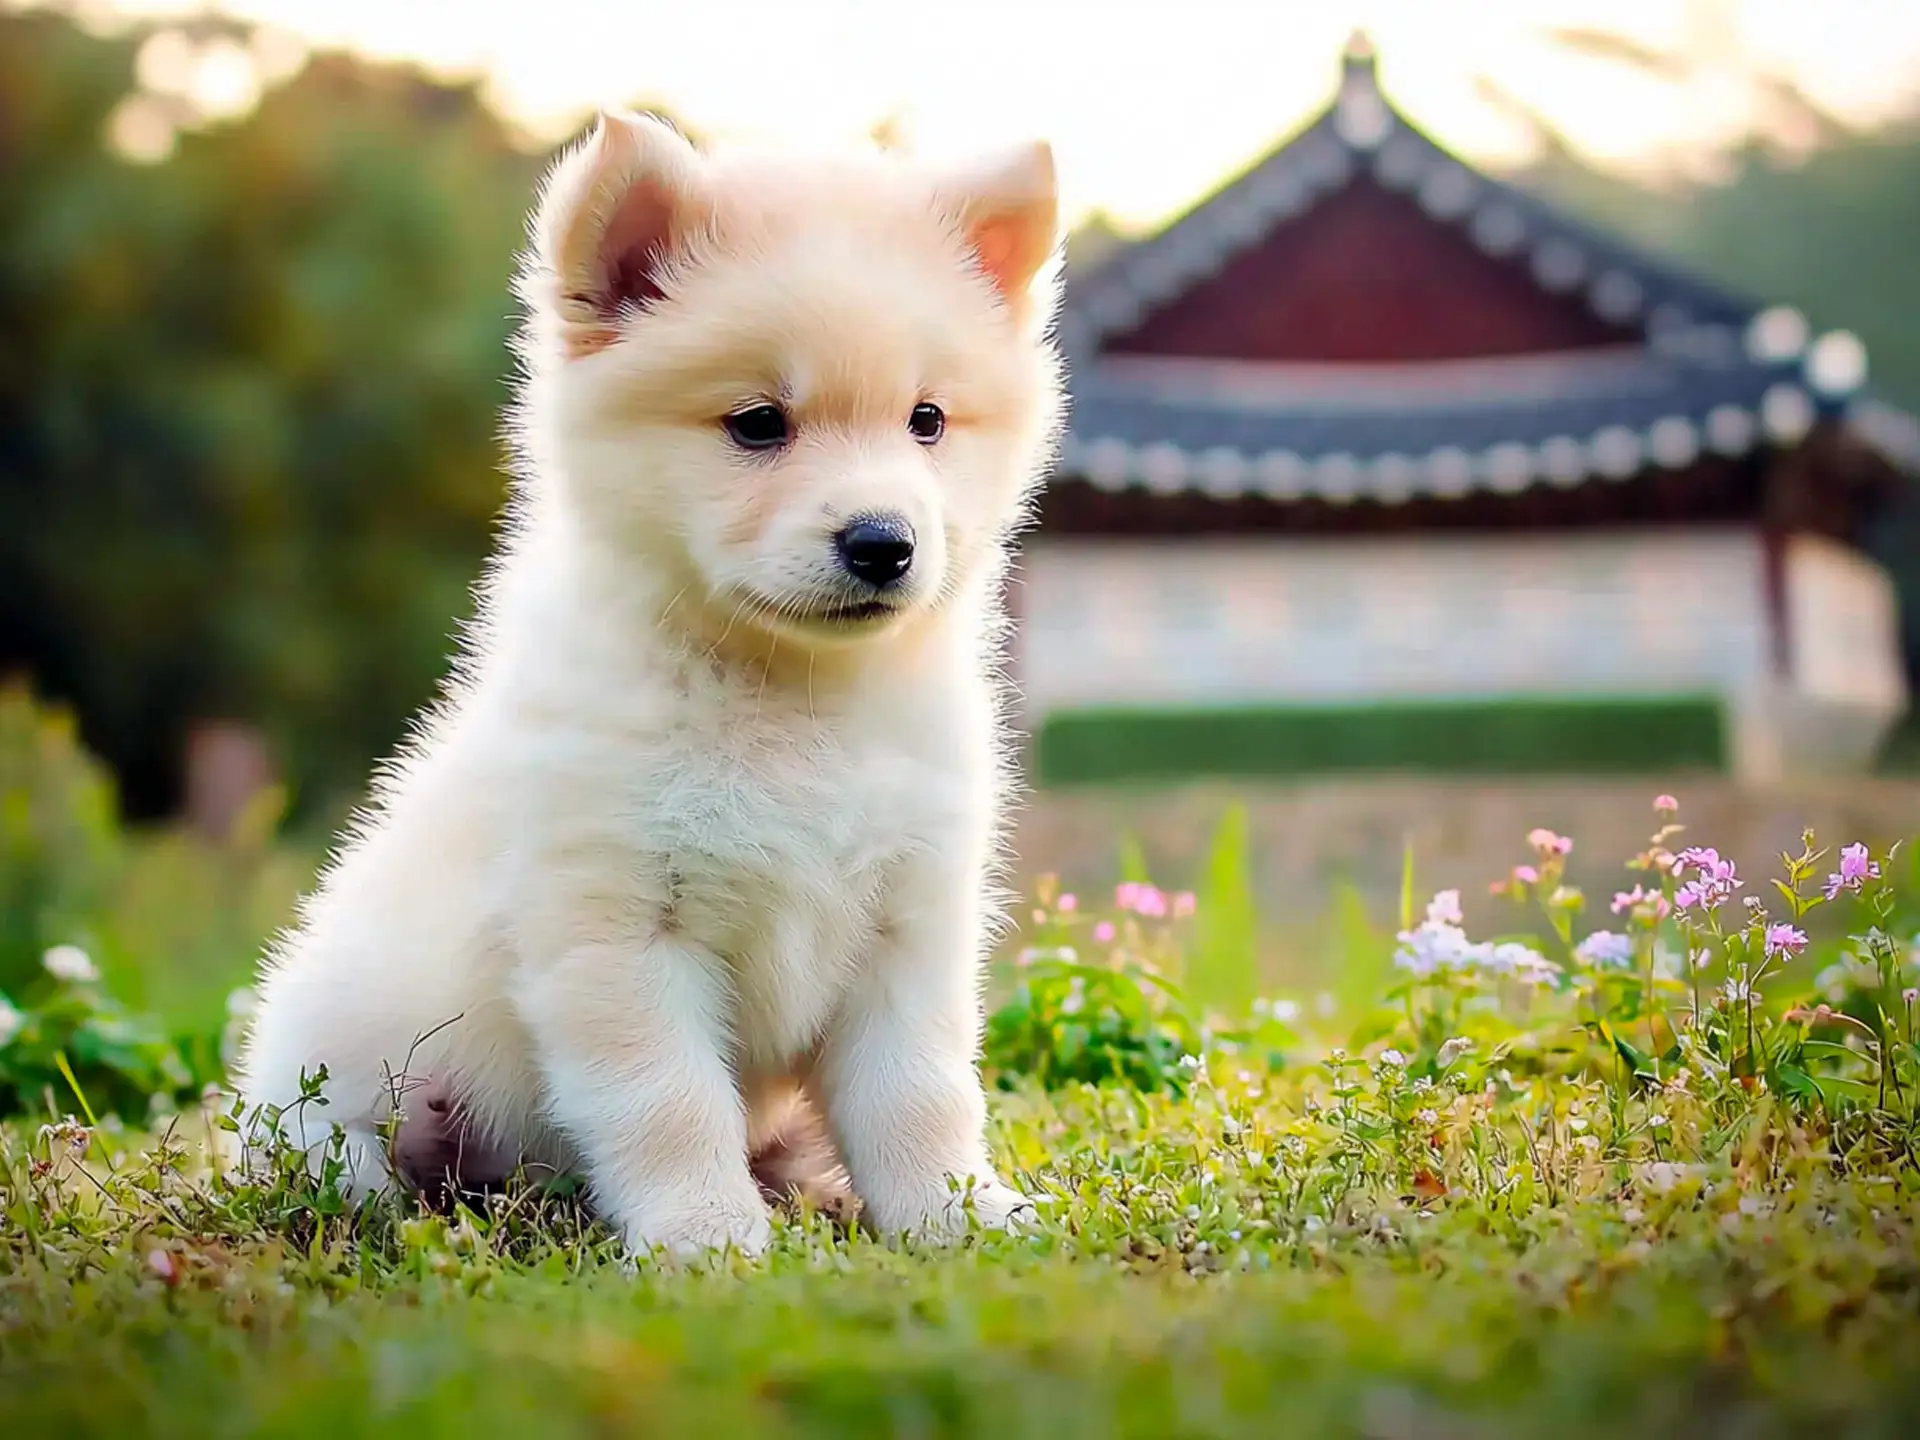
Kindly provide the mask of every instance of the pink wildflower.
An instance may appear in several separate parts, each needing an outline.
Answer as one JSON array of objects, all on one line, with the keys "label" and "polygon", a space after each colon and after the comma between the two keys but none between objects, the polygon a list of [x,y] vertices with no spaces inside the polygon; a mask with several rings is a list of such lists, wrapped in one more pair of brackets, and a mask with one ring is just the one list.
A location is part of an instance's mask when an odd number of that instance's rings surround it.
[{"label": "pink wildflower", "polygon": [[1525,884],[1533,884],[1539,882],[1539,872],[1535,867],[1528,865],[1516,866],[1513,872],[1513,879],[1517,882]]},{"label": "pink wildflower", "polygon": [[1172,905],[1172,913],[1177,918],[1189,917],[1195,913],[1197,903],[1195,895],[1188,891],[1178,892],[1173,898]]},{"label": "pink wildflower", "polygon": [[1810,943],[1805,933],[1786,923],[1779,923],[1767,928],[1765,939],[1766,954],[1771,957],[1798,955]]},{"label": "pink wildflower", "polygon": [[1712,911],[1731,898],[1735,890],[1744,887],[1744,882],[1738,878],[1734,862],[1724,860],[1711,848],[1694,847],[1681,852],[1675,863],[1675,874],[1682,874],[1689,868],[1695,870],[1695,878],[1684,883],[1676,893],[1674,905],[1682,911],[1698,908],[1703,911]]},{"label": "pink wildflower", "polygon": [[1103,920],[1097,923],[1093,931],[1094,940],[1099,943],[1110,943],[1115,937],[1116,931],[1112,922]]},{"label": "pink wildflower", "polygon": [[1825,899],[1834,900],[1843,889],[1857,894],[1867,880],[1878,879],[1881,873],[1879,864],[1871,859],[1867,846],[1858,843],[1842,848],[1840,854],[1840,870],[1829,875],[1825,890]]},{"label": "pink wildflower", "polygon": [[1638,917],[1659,920],[1666,918],[1672,907],[1666,897],[1658,890],[1649,890],[1637,884],[1631,891],[1616,892],[1611,904],[1612,913],[1617,915],[1633,911]]},{"label": "pink wildflower", "polygon": [[1529,845],[1544,855],[1564,856],[1570,853],[1573,843],[1571,838],[1560,835],[1548,828],[1540,827],[1531,831],[1527,837]]},{"label": "pink wildflower", "polygon": [[1679,807],[1678,799],[1670,794],[1663,793],[1655,797],[1653,804],[1655,811],[1662,814],[1669,814],[1676,813]]},{"label": "pink wildflower", "polygon": [[1077,909],[1077,896],[1072,893],[1064,893],[1057,899],[1056,908],[1059,912],[1069,914],[1074,913]]}]

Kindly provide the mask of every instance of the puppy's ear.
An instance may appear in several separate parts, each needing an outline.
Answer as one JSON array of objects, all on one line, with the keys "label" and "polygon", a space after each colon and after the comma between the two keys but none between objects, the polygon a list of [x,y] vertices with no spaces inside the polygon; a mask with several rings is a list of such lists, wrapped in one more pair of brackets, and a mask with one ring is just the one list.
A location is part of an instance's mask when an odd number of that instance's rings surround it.
[{"label": "puppy's ear", "polygon": [[1024,309],[1035,280],[1058,248],[1059,203],[1056,173],[1051,147],[1041,140],[985,158],[945,177],[937,189],[942,203],[955,215],[966,243],[987,279],[1015,310]]},{"label": "puppy's ear", "polygon": [[550,286],[547,299],[562,325],[568,352],[578,355],[601,348],[618,338],[620,320],[634,307],[644,307],[661,296],[664,273],[675,251],[708,215],[701,158],[691,144],[665,123],[651,117],[602,112],[592,135],[555,165],[544,186],[535,224],[535,245]]}]

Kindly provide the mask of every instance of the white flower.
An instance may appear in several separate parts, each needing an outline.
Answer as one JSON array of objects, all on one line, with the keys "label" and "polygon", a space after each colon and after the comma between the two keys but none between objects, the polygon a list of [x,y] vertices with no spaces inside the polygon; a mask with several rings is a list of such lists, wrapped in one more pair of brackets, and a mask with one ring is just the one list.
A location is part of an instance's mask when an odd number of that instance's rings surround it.
[{"label": "white flower", "polygon": [[1297,1001],[1286,999],[1262,999],[1255,1000],[1253,1008],[1255,1015],[1261,1018],[1269,1018],[1279,1023],[1288,1024],[1297,1019],[1301,1012],[1301,1007]]},{"label": "white flower", "polygon": [[1443,1043],[1436,1054],[1436,1065],[1442,1070],[1449,1068],[1472,1049],[1472,1043],[1468,1038],[1456,1036]]},{"label": "white flower", "polygon": [[1438,972],[1468,969],[1483,962],[1488,954],[1486,947],[1474,945],[1457,925],[1434,917],[1430,914],[1429,918],[1413,930],[1400,932],[1397,937],[1401,945],[1394,956],[1396,965],[1419,978],[1428,978]]},{"label": "white flower", "polygon": [[1381,1053],[1378,1059],[1380,1065],[1395,1068],[1403,1068],[1407,1063],[1405,1055],[1397,1049],[1389,1048]]},{"label": "white flower", "polygon": [[48,950],[43,957],[43,968],[56,979],[75,984],[90,984],[100,980],[98,969],[83,949],[73,945],[59,945]]},{"label": "white flower", "polygon": [[1549,984],[1561,975],[1561,967],[1548,960],[1532,947],[1518,942],[1507,942],[1493,947],[1488,967],[1496,973],[1511,975],[1524,983],[1538,985]]},{"label": "white flower", "polygon": [[1588,935],[1576,949],[1576,955],[1586,963],[1597,967],[1624,968],[1632,961],[1633,943],[1625,934],[1600,929]]},{"label": "white flower", "polygon": [[1463,924],[1464,918],[1460,902],[1460,891],[1456,889],[1438,891],[1427,906],[1426,917],[1428,924],[1438,926],[1459,926]]},{"label": "white flower", "polygon": [[10,1003],[4,996],[0,996],[0,1047],[8,1045],[24,1026],[26,1021],[24,1014]]}]

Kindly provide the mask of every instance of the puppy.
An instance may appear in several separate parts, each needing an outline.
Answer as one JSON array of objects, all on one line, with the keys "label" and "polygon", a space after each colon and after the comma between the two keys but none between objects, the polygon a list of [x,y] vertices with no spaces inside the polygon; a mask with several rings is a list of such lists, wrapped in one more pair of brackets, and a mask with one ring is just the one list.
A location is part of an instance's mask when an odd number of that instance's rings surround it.
[{"label": "puppy", "polygon": [[[871,1225],[932,1235],[1009,1222],[1028,1203],[991,1170],[976,1059],[1005,770],[997,653],[1006,558],[1060,424],[1060,368],[1048,334],[1056,301],[1057,197],[1045,145],[939,170],[881,154],[828,160],[700,151],[651,118],[608,115],[549,175],[517,288],[525,308],[509,521],[445,694],[391,765],[291,928],[267,954],[239,1077],[242,1099],[315,1157],[340,1125],[352,1193],[375,1192],[395,1177],[383,1137],[398,1110],[402,1181],[463,1183],[518,1164],[584,1172],[596,1203],[634,1252],[764,1247],[771,1222],[754,1160],[840,1166]],[[325,1109],[294,1103],[323,1065]],[[791,1142],[822,1120],[832,1147]]]}]

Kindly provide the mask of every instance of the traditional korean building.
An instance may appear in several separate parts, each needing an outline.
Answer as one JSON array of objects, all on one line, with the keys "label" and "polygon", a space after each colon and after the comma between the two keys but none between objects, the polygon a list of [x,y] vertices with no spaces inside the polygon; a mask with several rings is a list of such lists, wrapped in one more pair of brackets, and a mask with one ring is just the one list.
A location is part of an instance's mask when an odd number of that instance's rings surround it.
[{"label": "traditional korean building", "polygon": [[1615,769],[1671,758],[1759,777],[1864,766],[1907,703],[1890,577],[1855,546],[1863,519],[1920,469],[1920,425],[1867,395],[1863,347],[1846,332],[1813,336],[1796,310],[1753,303],[1635,249],[1464,163],[1431,140],[1383,95],[1370,46],[1356,40],[1345,55],[1336,98],[1306,129],[1170,225],[1070,279],[1061,335],[1072,366],[1070,432],[1022,560],[1016,669],[1045,780],[1198,771],[1421,764],[1554,769],[1560,739]]}]

